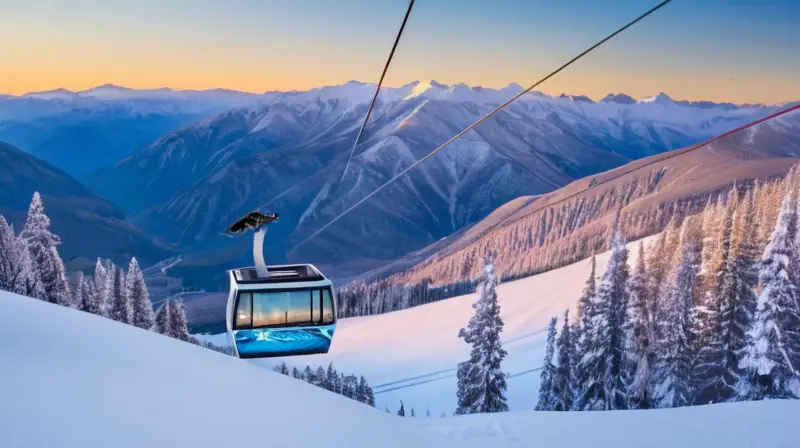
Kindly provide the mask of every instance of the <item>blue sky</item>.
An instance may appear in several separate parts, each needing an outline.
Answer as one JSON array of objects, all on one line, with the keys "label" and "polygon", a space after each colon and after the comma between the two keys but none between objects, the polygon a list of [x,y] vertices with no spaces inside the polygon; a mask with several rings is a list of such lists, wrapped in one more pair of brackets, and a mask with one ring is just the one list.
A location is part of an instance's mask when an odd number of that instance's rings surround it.
[{"label": "blue sky", "polygon": [[[407,0],[239,0],[226,2],[214,0],[70,0],[0,0],[0,59],[0,92],[15,93],[64,87],[77,90],[108,82],[135,87],[213,88],[220,87],[251,91],[301,89],[356,80],[375,82],[406,9]],[[800,99],[800,45],[793,44],[800,41],[800,2],[796,0],[676,0],[542,86],[547,93],[569,92],[597,97],[614,90],[642,96],[665,91],[676,98],[776,102]],[[497,87],[513,82],[530,84],[606,34],[658,3],[650,0],[459,0],[417,0],[386,82],[388,86],[423,79]]]}]

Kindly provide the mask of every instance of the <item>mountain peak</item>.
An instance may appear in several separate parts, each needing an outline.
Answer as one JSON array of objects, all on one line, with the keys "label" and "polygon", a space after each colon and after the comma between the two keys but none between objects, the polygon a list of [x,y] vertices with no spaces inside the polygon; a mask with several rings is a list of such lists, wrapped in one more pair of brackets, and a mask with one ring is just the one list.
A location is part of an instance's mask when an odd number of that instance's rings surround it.
[{"label": "mountain peak", "polygon": [[666,105],[675,104],[674,100],[670,96],[663,92],[661,92],[657,95],[652,97],[647,97],[642,99],[637,102],[642,103],[653,103],[657,104]]},{"label": "mountain peak", "polygon": [[615,93],[610,93],[600,100],[601,103],[608,103],[629,104],[633,104],[637,102],[636,99],[624,93],[614,94]]}]

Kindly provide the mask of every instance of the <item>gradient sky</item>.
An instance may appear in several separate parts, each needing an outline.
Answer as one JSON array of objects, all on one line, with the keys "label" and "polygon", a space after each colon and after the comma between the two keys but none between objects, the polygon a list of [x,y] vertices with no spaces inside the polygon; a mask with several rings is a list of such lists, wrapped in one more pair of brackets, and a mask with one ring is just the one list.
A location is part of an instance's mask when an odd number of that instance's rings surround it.
[{"label": "gradient sky", "polygon": [[[305,89],[355,80],[376,82],[408,3],[402,0],[0,0],[0,93],[18,94],[62,87],[78,91],[108,82],[136,88],[170,87],[184,89],[226,88],[250,91]],[[541,86],[543,92],[585,94],[597,99],[610,92],[624,91],[639,98],[663,91],[678,99],[776,103],[800,98],[800,0],[676,0]],[[440,82],[500,87],[514,81],[527,86],[605,35],[656,4],[656,0],[417,0],[385,84],[397,86],[415,80],[434,79]]]}]

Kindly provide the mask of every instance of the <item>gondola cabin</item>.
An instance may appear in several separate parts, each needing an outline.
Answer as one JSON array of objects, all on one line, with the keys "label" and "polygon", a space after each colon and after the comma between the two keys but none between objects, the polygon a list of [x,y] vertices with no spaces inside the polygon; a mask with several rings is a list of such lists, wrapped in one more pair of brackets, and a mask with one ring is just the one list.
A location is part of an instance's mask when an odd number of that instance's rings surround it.
[{"label": "gondola cabin", "polygon": [[227,330],[237,356],[241,358],[255,358],[323,353],[328,352],[336,326],[336,310],[331,281],[310,263],[296,265],[266,266],[266,276],[254,267],[241,268],[228,271],[230,284],[227,312]]}]

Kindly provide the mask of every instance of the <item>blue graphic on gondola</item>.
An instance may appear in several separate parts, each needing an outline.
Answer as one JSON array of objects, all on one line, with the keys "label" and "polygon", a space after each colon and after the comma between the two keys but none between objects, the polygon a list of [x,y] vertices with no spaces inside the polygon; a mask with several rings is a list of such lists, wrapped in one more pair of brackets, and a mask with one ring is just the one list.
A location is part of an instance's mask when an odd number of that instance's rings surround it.
[{"label": "blue graphic on gondola", "polygon": [[329,326],[305,328],[292,328],[288,329],[272,328],[234,330],[234,337],[238,352],[240,357],[277,356],[296,354],[303,354],[326,353],[329,349],[335,329],[335,324]]}]

